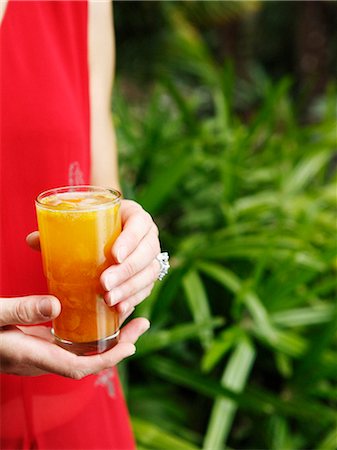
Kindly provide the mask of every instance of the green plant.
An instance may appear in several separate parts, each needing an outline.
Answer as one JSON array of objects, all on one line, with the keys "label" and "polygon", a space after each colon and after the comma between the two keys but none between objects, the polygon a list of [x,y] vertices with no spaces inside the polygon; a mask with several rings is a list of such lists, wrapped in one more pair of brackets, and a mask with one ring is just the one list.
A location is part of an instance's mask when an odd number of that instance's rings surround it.
[{"label": "green plant", "polygon": [[160,228],[163,247],[171,253],[172,270],[137,310],[137,314],[149,316],[153,328],[140,340],[137,353],[126,367],[125,386],[140,449],[193,449],[218,450],[226,448],[315,449],[334,449],[336,436],[337,367],[336,252],[336,178],[335,165],[336,139],[336,90],[333,86],[322,100],[323,112],[318,122],[302,124],[291,94],[291,82],[287,77],[274,84],[264,75],[254,87],[258,93],[258,102],[244,115],[238,113],[237,105],[242,95],[242,87],[230,65],[222,67],[214,63],[202,41],[188,28],[177,39],[190,56],[184,67],[186,77],[162,76],[145,105],[129,105],[117,90],[113,106],[122,163],[121,169],[124,192],[127,197],[135,198],[154,215]]}]

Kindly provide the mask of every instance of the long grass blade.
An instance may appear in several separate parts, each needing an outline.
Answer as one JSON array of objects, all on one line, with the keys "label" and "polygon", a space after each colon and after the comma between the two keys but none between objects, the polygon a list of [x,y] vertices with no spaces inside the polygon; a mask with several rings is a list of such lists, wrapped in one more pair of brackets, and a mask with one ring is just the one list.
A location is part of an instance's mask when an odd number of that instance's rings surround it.
[{"label": "long grass blade", "polygon": [[201,343],[205,348],[209,347],[213,338],[213,332],[209,329],[203,329],[202,324],[206,319],[210,320],[212,318],[209,303],[204,285],[197,271],[191,269],[185,276],[183,280],[183,286],[191,312],[194,318],[196,324],[199,324],[200,328],[199,334]]},{"label": "long grass blade", "polygon": [[205,372],[209,372],[234,345],[244,336],[244,332],[238,326],[233,326],[223,331],[217,338],[213,340],[211,346],[205,353],[202,359],[202,370]]},{"label": "long grass blade", "polygon": [[183,148],[180,156],[172,161],[170,166],[167,166],[157,173],[151,182],[147,186],[137,199],[142,206],[153,214],[157,214],[164,203],[171,194],[174,189],[185,175],[190,167],[191,163],[189,154]]},{"label": "long grass blade", "polygon": [[218,317],[195,324],[196,323],[180,324],[170,329],[149,332],[140,338],[137,345],[137,352],[133,358],[142,357],[146,354],[154,352],[164,348],[169,347],[178,342],[186,342],[187,340],[199,338],[200,334],[200,328],[210,332],[215,328],[221,326],[224,322],[223,318]]},{"label": "long grass blade", "polygon": [[232,400],[242,409],[260,415],[278,414],[296,418],[305,422],[310,421],[313,423],[327,424],[335,422],[335,411],[321,403],[302,400],[283,400],[267,391],[254,388],[247,388],[243,394],[238,393],[205,376],[201,375],[196,371],[187,369],[167,359],[160,357],[152,358],[147,360],[147,365],[152,371],[165,379],[211,398],[221,397]]},{"label": "long grass blade", "polygon": [[[214,403],[204,441],[203,448],[205,450],[211,449],[216,450],[222,450],[225,446],[235,414],[238,406],[233,401],[221,398],[217,398]],[[236,392],[241,392],[244,388],[255,358],[255,351],[249,341],[245,339],[238,344],[230,358],[222,377],[221,381],[221,385],[229,388]]]},{"label": "long grass blade", "polygon": [[288,175],[284,181],[284,185],[287,192],[294,192],[298,191],[308,184],[326,165],[329,160],[332,156],[331,150],[324,150],[317,154],[313,154],[301,161],[294,170],[293,172]]},{"label": "long grass blade", "polygon": [[288,421],[283,417],[277,416],[272,416],[269,422],[270,446],[270,450],[296,450],[300,448],[297,444],[296,439],[293,438],[290,432],[288,425]]},{"label": "long grass blade", "polygon": [[[199,269],[204,272],[220,283],[226,288],[231,290],[232,292],[241,296],[243,301],[246,305],[254,320],[261,334],[265,335],[268,338],[273,341],[276,336],[276,332],[273,328],[268,314],[262,303],[257,296],[257,295],[252,292],[245,292],[242,281],[233,273],[230,271],[217,264],[203,262],[198,265]],[[241,295],[240,289],[244,290]]]},{"label": "long grass blade", "polygon": [[334,312],[334,307],[328,304],[326,305],[319,305],[308,308],[292,309],[278,312],[271,315],[271,319],[273,323],[286,327],[295,327],[312,325],[324,323],[329,322]]},{"label": "long grass blade", "polygon": [[337,446],[337,418],[336,421],[335,425],[328,433],[318,445],[316,450],[336,450]]},{"label": "long grass blade", "polygon": [[170,450],[174,449],[179,450],[197,450],[198,448],[189,442],[164,430],[153,424],[140,418],[134,417],[132,419],[132,424],[133,428],[136,438],[139,443],[147,448],[152,449]]}]

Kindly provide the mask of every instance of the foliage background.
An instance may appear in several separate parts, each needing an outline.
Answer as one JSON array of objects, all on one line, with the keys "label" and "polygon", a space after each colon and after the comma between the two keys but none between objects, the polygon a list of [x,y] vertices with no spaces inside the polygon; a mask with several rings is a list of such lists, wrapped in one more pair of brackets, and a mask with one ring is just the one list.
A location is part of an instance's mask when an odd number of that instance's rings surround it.
[{"label": "foliage background", "polygon": [[234,2],[214,1],[116,2],[114,6],[117,43],[117,78],[113,101],[113,113],[117,131],[124,195],[139,201],[155,218],[161,231],[162,248],[170,252],[172,269],[169,274],[137,310],[137,314],[148,316],[153,325],[137,346],[137,355],[120,368],[139,449],[304,449],[337,449],[336,412],[337,391],[336,286],[336,46],[337,12],[335,2]]}]

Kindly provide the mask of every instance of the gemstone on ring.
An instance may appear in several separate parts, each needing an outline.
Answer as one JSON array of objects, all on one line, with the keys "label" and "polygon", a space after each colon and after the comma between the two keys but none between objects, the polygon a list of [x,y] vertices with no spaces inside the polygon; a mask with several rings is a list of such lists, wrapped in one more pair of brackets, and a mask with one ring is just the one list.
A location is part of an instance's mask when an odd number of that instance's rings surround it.
[{"label": "gemstone on ring", "polygon": [[169,256],[168,252],[160,252],[156,257],[156,258],[160,265],[160,271],[157,279],[161,281],[168,272],[168,271],[170,267],[169,260]]}]

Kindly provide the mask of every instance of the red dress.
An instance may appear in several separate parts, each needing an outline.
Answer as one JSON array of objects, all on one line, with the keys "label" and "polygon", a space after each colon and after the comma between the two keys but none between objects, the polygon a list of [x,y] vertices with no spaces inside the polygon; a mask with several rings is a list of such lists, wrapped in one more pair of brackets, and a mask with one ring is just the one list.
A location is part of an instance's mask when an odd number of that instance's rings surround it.
[{"label": "red dress", "polygon": [[[88,82],[87,1],[9,1],[0,30],[0,64],[1,146],[0,209],[1,225],[0,296],[15,296],[46,293],[46,285],[42,272],[40,255],[27,247],[24,236],[37,228],[34,207],[34,199],[38,193],[49,188],[70,184],[89,183],[90,163],[90,126]],[[129,450],[135,448],[128,415],[116,370],[112,370],[77,381],[53,375],[34,377],[1,375],[1,449],[62,449]]]}]

